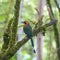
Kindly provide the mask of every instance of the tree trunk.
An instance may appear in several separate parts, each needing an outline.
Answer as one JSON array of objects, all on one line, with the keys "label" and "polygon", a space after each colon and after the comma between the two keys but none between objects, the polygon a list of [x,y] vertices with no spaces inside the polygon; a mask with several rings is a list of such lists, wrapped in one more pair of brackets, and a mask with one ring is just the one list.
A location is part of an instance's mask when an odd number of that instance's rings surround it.
[{"label": "tree trunk", "polygon": [[43,36],[40,32],[37,36],[37,60],[42,60],[42,56],[43,46]]},{"label": "tree trunk", "polygon": [[[18,24],[20,25],[22,21],[22,16],[24,3],[24,0],[22,0],[20,6],[20,15]],[[18,28],[18,41],[21,41],[22,39],[22,30],[23,32],[22,28]],[[20,48],[17,53],[17,60],[22,60],[21,56],[21,52],[22,48]]]},{"label": "tree trunk", "polygon": [[[57,26],[56,22],[53,26],[54,31],[54,35],[56,43],[57,52],[58,58],[58,60],[60,60],[60,44],[59,35],[57,27]],[[56,20],[54,17],[54,15],[52,9],[50,2],[50,0],[49,1],[47,0],[47,3],[48,7],[47,5],[49,14],[51,20]]]},{"label": "tree trunk", "polygon": [[[5,51],[3,51],[1,50],[0,56],[0,60],[8,60],[16,53],[18,49],[22,47],[22,45],[24,45],[29,39],[27,36],[22,39],[21,41],[17,42],[16,41],[17,34],[18,22],[19,13],[20,5],[21,0],[16,0],[15,8],[14,13],[14,14],[13,18],[9,21],[8,25],[9,31],[11,28],[11,32],[7,32],[10,33],[6,35],[8,35],[12,38],[10,38],[9,37],[5,35],[6,37],[7,38],[11,39],[9,41],[9,46],[6,50],[5,48]],[[41,33],[44,27],[46,28],[56,23],[56,21],[52,21],[48,23],[42,26],[41,27],[39,23],[41,22],[36,23],[40,26],[36,26],[38,27],[34,26],[37,27],[33,30],[33,34],[34,36],[37,35],[40,31]],[[42,20],[41,18],[40,20]],[[10,34],[11,34],[11,35],[10,36]],[[4,40],[4,39],[3,38],[3,40]],[[9,39],[7,39],[7,40],[8,40]],[[6,42],[6,41],[5,40],[5,42]],[[39,60],[40,60],[40,59],[39,58]]]},{"label": "tree trunk", "polygon": [[[39,33],[37,36],[37,60],[42,60],[43,47],[43,43],[44,39],[43,40],[44,37],[42,33]],[[44,3],[45,0],[38,0],[38,15],[37,16],[38,18],[42,16],[44,11],[44,8],[43,8],[45,4],[45,1]]]}]

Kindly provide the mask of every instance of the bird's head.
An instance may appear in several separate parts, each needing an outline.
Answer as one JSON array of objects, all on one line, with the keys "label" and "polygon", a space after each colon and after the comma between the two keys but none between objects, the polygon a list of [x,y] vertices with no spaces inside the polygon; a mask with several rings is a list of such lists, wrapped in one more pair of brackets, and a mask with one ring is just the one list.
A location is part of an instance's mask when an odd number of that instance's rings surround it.
[{"label": "bird's head", "polygon": [[24,23],[26,25],[30,25],[28,21],[24,21],[21,23]]}]

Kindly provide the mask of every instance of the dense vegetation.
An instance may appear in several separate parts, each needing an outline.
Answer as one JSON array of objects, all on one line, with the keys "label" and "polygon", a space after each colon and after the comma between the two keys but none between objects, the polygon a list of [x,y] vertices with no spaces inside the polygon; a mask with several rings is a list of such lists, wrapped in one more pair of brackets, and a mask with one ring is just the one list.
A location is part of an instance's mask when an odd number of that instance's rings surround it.
[{"label": "dense vegetation", "polygon": [[[59,3],[58,5],[56,5],[55,0],[54,1],[50,0],[50,2],[47,0],[47,4],[50,9],[50,11],[47,10],[47,6],[46,8],[45,6],[44,15],[45,16],[40,17],[38,22],[36,22],[36,16],[38,11],[36,10],[37,8],[37,0],[33,0],[29,1],[28,0],[24,0],[24,5],[23,14],[22,16],[23,20],[27,20],[31,23],[33,27],[31,28],[33,28],[33,32],[35,37],[34,36],[35,44],[36,47],[36,34],[40,32],[44,33],[43,32],[45,28],[46,31],[45,32],[44,47],[43,50],[44,48],[44,54],[43,59],[46,60],[50,59],[51,60],[56,60],[60,59],[59,57],[60,55],[60,50],[59,52],[60,48],[60,41],[59,43],[60,39],[60,31],[59,33],[60,27],[59,28],[60,22],[60,20],[59,22],[60,16],[60,9],[59,5],[60,7]],[[20,7],[19,9],[21,0],[15,0],[17,1],[13,0],[1,0],[0,3],[0,52],[1,50],[0,57],[1,59],[0,60],[4,60],[5,59],[7,60],[11,58],[11,60],[16,60],[17,56],[17,54],[15,54],[19,48],[23,45],[22,50],[22,56],[24,57],[23,60],[32,60],[32,58],[36,58],[36,57],[35,53],[33,56],[31,51],[30,51],[31,49],[29,41],[28,40],[30,39],[26,36],[26,37],[24,37],[25,35],[22,34],[22,41],[21,41],[17,43],[16,42],[17,36],[18,22]],[[44,17],[45,20],[44,23],[41,22],[43,17]],[[44,24],[42,25],[44,26],[40,26],[40,24]],[[51,15],[48,15],[48,11],[50,14]],[[59,0],[56,1],[60,2]],[[28,43],[26,43],[27,41],[28,41]],[[14,57],[11,56],[15,55],[14,56]],[[50,21],[51,20],[53,21]]]}]

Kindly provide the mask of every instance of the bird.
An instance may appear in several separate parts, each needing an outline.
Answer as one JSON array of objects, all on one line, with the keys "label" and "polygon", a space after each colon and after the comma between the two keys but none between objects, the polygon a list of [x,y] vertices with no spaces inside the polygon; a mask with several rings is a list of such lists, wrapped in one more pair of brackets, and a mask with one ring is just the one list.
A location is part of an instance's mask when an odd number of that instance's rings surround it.
[{"label": "bird", "polygon": [[35,52],[36,54],[36,52],[34,48],[33,36],[32,27],[31,27],[29,22],[27,21],[23,21],[22,23],[24,24],[23,29],[24,32],[28,37],[31,41],[32,46],[34,54]]}]

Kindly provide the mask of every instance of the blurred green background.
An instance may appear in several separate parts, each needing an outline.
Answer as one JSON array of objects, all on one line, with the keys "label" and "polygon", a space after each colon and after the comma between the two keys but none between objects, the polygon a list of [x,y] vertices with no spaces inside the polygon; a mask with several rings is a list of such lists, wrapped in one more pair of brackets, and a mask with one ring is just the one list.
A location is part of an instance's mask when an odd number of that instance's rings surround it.
[{"label": "blurred green background", "polygon": [[[49,60],[50,57],[50,60],[57,60],[57,56],[56,45],[54,37],[54,33],[53,28],[51,25],[50,27],[46,29],[46,33],[44,39],[43,53],[43,58],[44,56],[43,60]],[[35,8],[37,8],[37,3],[38,5],[37,0],[24,0],[24,5],[23,12],[22,16],[23,20],[27,20],[32,21],[30,20],[35,21],[36,21],[36,18],[37,12]],[[4,27],[5,22],[6,14],[7,13],[10,2],[9,0],[0,0],[0,50],[1,48],[3,43],[3,39]],[[30,41],[29,41],[23,46],[22,47],[22,53],[21,51],[22,55],[22,60],[36,60],[36,54],[32,54],[34,53],[30,50],[32,49]],[[58,21],[57,25],[58,31],[59,31],[60,31],[60,19],[59,21],[60,16],[59,18],[59,13],[54,2],[52,1],[54,0],[51,0],[51,4],[53,8],[53,10],[55,17]],[[50,20],[48,14],[48,13],[46,6],[44,12],[45,10],[44,14],[45,22],[44,24],[49,22]],[[14,8],[15,0],[13,0],[13,2],[11,3],[13,3],[11,7],[11,9],[9,13],[11,13],[9,15],[9,19],[13,17],[14,12]],[[17,53],[10,59],[13,60],[17,60]],[[33,37],[35,45],[35,50],[36,48],[36,37]],[[22,38],[25,36],[23,32],[22,34]],[[33,27],[34,24],[31,23]],[[59,37],[60,36],[60,32],[59,33]],[[60,2],[60,0],[57,1]],[[43,3],[44,3],[44,2],[43,1]],[[59,4],[60,4],[60,3],[59,2]]]}]

